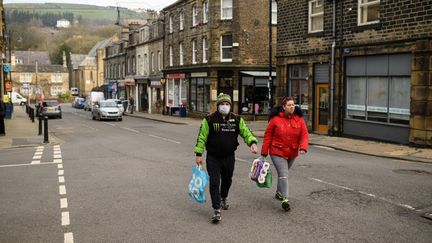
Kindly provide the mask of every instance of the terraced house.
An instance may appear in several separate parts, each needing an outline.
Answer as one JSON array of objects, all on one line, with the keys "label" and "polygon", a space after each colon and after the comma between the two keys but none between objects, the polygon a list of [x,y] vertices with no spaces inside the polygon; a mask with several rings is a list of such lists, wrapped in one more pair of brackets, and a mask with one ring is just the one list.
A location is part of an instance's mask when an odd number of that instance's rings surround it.
[{"label": "terraced house", "polygon": [[[233,96],[233,112],[241,113],[250,118],[259,116],[266,117],[269,106],[269,78],[273,79],[275,75],[274,66],[269,64],[269,57],[275,55],[275,50],[269,56],[269,43],[275,46],[276,36],[277,10],[276,1],[256,0],[180,0],[164,8],[162,12],[165,24],[164,57],[165,100],[164,104],[170,114],[176,113],[179,107],[185,107],[191,115],[201,116],[205,113],[215,110],[217,94],[222,92]],[[273,38],[269,40],[269,29],[271,29]],[[269,17],[270,5],[272,13]]]},{"label": "terraced house", "polygon": [[277,59],[278,95],[293,95],[305,113],[308,126],[313,131],[335,135],[365,137],[401,143],[432,146],[432,0],[347,0],[343,1],[329,0],[278,0]]}]

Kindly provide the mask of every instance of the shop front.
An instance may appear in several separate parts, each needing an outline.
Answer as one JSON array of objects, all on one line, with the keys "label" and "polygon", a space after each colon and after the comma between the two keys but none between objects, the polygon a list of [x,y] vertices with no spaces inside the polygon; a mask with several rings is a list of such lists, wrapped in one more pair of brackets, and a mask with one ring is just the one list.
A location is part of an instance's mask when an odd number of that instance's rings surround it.
[{"label": "shop front", "polygon": [[210,78],[206,72],[197,72],[195,73],[191,73],[190,78],[190,92],[189,111],[194,112],[206,113],[210,112],[211,108],[210,100],[211,88],[211,83]]},{"label": "shop front", "polygon": [[[240,92],[239,113],[243,114],[258,115],[267,115],[270,107],[269,100],[269,72],[263,71],[240,71]],[[277,73],[273,72],[272,73],[273,80],[275,77]]]},{"label": "shop front", "polygon": [[162,85],[160,79],[159,77],[159,79],[150,81],[150,89],[149,104],[151,104],[149,111],[149,113],[151,113],[162,114],[162,110],[163,98],[162,100],[163,94]]},{"label": "shop front", "polygon": [[165,102],[166,109],[170,115],[174,115],[179,113],[179,107],[186,107],[188,110],[188,91],[189,89],[188,80],[185,73],[175,73],[171,74],[166,74],[166,81],[165,85],[166,91],[166,104]]},{"label": "shop front", "polygon": [[149,110],[149,84],[149,79],[147,78],[136,78],[136,82],[137,96],[135,100],[136,104],[136,107],[137,111],[142,112],[148,112]]}]

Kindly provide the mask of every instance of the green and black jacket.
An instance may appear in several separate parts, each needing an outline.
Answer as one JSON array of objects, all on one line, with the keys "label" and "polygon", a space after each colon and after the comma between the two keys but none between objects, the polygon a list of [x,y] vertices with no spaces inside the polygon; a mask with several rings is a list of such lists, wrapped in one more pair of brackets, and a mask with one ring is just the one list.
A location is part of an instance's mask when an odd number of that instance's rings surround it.
[{"label": "green and black jacket", "polygon": [[233,154],[239,144],[237,139],[239,134],[243,138],[245,143],[250,147],[253,143],[257,143],[257,140],[245,123],[243,118],[233,113],[230,114],[224,118],[219,112],[214,112],[203,119],[201,123],[196,145],[194,151],[197,156],[201,156],[206,147],[208,154],[217,157],[225,157]]}]

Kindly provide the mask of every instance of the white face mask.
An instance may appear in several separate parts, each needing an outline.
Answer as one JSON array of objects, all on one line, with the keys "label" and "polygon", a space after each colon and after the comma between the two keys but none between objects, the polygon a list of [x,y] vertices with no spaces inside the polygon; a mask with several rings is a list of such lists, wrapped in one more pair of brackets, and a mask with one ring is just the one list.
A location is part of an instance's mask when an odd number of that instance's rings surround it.
[{"label": "white face mask", "polygon": [[228,115],[230,111],[230,105],[219,105],[218,107],[218,111],[223,115]]}]

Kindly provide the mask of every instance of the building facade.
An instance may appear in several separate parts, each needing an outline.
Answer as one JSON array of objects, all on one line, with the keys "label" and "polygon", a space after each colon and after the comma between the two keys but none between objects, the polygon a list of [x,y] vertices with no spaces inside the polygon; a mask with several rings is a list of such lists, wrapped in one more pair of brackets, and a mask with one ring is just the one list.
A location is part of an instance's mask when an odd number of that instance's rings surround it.
[{"label": "building facade", "polygon": [[[226,0],[222,1],[194,0],[175,1],[175,3],[163,9],[165,27],[164,50],[164,61],[165,97],[164,106],[171,115],[181,107],[185,107],[190,114],[199,116],[216,110],[216,95],[222,92],[231,95],[233,102],[233,111],[239,113],[252,116],[267,115],[269,105],[269,78],[274,79],[273,65],[269,65],[269,57],[275,54],[275,48],[269,56],[269,44],[275,45],[276,37],[277,8],[275,1],[256,0],[252,1],[240,1]],[[251,9],[269,9],[269,2],[272,7],[272,15],[269,19],[269,11],[251,11]],[[270,20],[272,33],[273,38],[269,40],[269,24]]]},{"label": "building facade", "polygon": [[277,53],[278,96],[290,95],[294,97],[304,112],[309,129],[317,132],[338,135],[364,137],[406,144],[410,143],[418,145],[432,146],[432,94],[431,90],[432,68],[432,0],[409,0],[393,1],[371,0],[326,1],[320,0],[298,1],[278,0],[279,17]]}]

